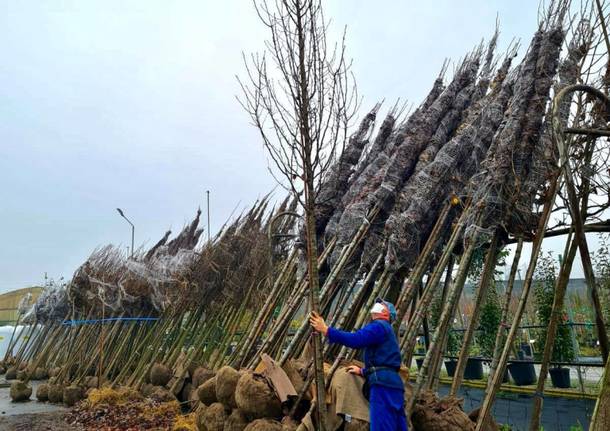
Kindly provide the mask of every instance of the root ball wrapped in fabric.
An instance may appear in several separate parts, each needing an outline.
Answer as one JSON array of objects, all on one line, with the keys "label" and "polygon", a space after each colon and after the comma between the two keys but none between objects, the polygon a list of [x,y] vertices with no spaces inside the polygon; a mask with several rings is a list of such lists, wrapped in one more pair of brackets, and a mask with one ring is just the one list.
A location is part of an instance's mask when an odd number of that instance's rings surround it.
[{"label": "root ball wrapped in fabric", "polygon": [[30,385],[29,387],[26,382],[20,381],[14,381],[10,387],[10,396],[13,402],[20,402],[29,400],[32,393],[32,389]]},{"label": "root ball wrapped in fabric", "polygon": [[71,407],[84,398],[84,392],[82,388],[75,385],[71,385],[63,389],[63,403],[68,406]]},{"label": "root ball wrapped in fabric", "polygon": [[370,425],[368,422],[357,419],[352,418],[350,422],[345,422],[343,429],[345,431],[367,431],[370,429]]},{"label": "root ball wrapped in fabric", "polygon": [[205,420],[204,415],[205,411],[208,407],[200,403],[197,408],[194,414],[195,414],[195,425],[198,431],[207,431],[204,421]]},{"label": "root ball wrapped in fabric", "polygon": [[41,402],[45,402],[48,401],[48,384],[44,383],[38,386],[36,392],[36,396],[37,400]]},{"label": "root ball wrapped in fabric", "polygon": [[463,410],[462,405],[463,400],[455,397],[446,397],[440,400],[433,392],[425,392],[419,396],[413,409],[411,419],[415,430],[420,431],[435,431],[439,430],[448,431],[475,431],[475,425]]},{"label": "root ball wrapped in fabric", "polygon": [[224,425],[228,415],[223,404],[217,402],[212,404],[204,410],[202,419],[203,427],[202,429],[205,431],[224,431]]},{"label": "root ball wrapped in fabric", "polygon": [[176,397],[166,388],[162,386],[155,386],[150,394],[150,398],[156,401],[163,403],[167,402],[176,401]]},{"label": "root ball wrapped in fabric", "polygon": [[299,423],[295,420],[289,416],[285,416],[282,420],[281,423],[282,427],[282,431],[296,431],[299,425]]},{"label": "root ball wrapped in fabric", "polygon": [[282,431],[282,424],[276,420],[268,419],[257,419],[248,425],[243,431]]},{"label": "root ball wrapped in fabric", "polygon": [[237,384],[235,394],[235,398],[238,408],[242,410],[249,419],[266,418],[278,418],[281,414],[281,403],[265,378],[250,371],[242,374]]},{"label": "root ball wrapped in fabric", "polygon": [[63,402],[63,388],[61,385],[57,384],[49,384],[48,389],[48,398],[49,402],[58,404]]},{"label": "root ball wrapped in fabric", "polygon": [[150,397],[155,388],[155,386],[150,383],[145,383],[141,386],[140,390],[141,394],[145,397]]},{"label": "root ball wrapped in fabric", "polygon": [[235,399],[235,393],[237,384],[240,377],[240,372],[229,366],[224,366],[219,369],[216,375],[216,397],[219,402],[230,408],[236,408],[237,406]]},{"label": "root ball wrapped in fabric", "polygon": [[48,373],[46,369],[42,367],[37,367],[32,377],[33,380],[44,380],[48,378]]},{"label": "root ball wrapped in fabric", "polygon": [[6,370],[5,379],[8,380],[12,380],[16,379],[17,375],[17,369],[15,366],[11,366]]},{"label": "root ball wrapped in fabric", "polygon": [[166,366],[162,364],[156,363],[151,367],[150,373],[150,382],[155,386],[165,386],[170,380],[172,376],[171,370]]},{"label": "root ball wrapped in fabric", "polygon": [[215,376],[215,371],[211,370],[204,367],[197,367],[192,374],[192,385],[196,388],[210,379]]},{"label": "root ball wrapped in fabric", "polygon": [[243,431],[246,427],[248,425],[248,421],[246,417],[242,411],[238,409],[234,409],[231,413],[227,418],[224,425],[224,431]]},{"label": "root ball wrapped in fabric", "polygon": [[208,406],[218,401],[216,394],[216,376],[201,384],[197,389],[198,399],[204,404]]},{"label": "root ball wrapped in fabric", "polygon": [[88,388],[97,388],[98,386],[98,377],[96,376],[87,376],[84,380],[84,385]]}]

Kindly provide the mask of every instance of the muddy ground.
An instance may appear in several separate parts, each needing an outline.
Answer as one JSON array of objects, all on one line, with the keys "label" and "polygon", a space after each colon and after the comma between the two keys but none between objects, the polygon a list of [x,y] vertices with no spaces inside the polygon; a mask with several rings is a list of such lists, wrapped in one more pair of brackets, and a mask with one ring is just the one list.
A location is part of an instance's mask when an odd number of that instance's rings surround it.
[{"label": "muddy ground", "polygon": [[59,430],[64,431],[84,431],[84,428],[76,427],[69,425],[64,418],[66,411],[56,411],[54,412],[49,412],[30,414],[19,414],[0,417],[0,431],[55,431]]}]

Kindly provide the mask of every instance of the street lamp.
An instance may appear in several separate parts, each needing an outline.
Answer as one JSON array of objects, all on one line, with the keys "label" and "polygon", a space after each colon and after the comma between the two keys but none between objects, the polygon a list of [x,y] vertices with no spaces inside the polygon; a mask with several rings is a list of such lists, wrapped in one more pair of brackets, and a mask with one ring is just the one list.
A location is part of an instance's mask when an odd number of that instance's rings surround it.
[{"label": "street lamp", "polygon": [[124,215],[123,211],[119,208],[117,208],[117,210],[121,217],[123,217],[131,226],[132,233],[131,238],[131,257],[133,260],[134,248],[134,243],[135,227],[133,223]]}]

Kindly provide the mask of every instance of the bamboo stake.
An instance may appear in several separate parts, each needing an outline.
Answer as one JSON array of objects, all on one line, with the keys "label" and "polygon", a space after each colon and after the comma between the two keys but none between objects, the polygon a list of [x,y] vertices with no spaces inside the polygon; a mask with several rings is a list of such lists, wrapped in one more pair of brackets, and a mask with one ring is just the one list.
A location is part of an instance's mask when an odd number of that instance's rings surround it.
[{"label": "bamboo stake", "polygon": [[523,246],[523,238],[519,237],[510,271],[505,293],[505,299],[502,310],[500,326],[496,335],[493,355],[487,382],[487,390],[489,390],[493,375],[493,370],[497,365],[503,344],[507,318],[512,297],[512,293]]},{"label": "bamboo stake", "polygon": [[449,394],[455,396],[461,385],[463,378],[469,353],[470,346],[473,340],[475,329],[477,328],[483,302],[486,296],[488,288],[492,281],[496,264],[498,245],[498,234],[494,233],[486,256],[478,288],[471,318],[467,329],[464,335],[458,361]]},{"label": "bamboo stake", "polygon": [[404,319],[408,306],[415,296],[421,283],[421,280],[427,267],[432,253],[436,245],[448,216],[452,205],[448,202],[442,209],[428,238],[413,267],[409,276],[405,287],[401,292],[396,302],[397,316],[396,322],[394,323],[395,331],[398,331],[400,325]]},{"label": "bamboo stake", "polygon": [[426,314],[432,300],[434,292],[439,283],[444,272],[448,265],[454,248],[465,227],[466,213],[468,212],[465,210],[456,224],[439,260],[436,265],[427,283],[422,296],[417,306],[415,313],[412,317],[402,341],[401,349],[402,355],[408,365],[412,358],[412,353],[416,343],[416,339],[420,324]]},{"label": "bamboo stake", "polygon": [[530,431],[539,431],[540,427],[541,412],[543,402],[544,384],[546,380],[549,368],[549,364],[553,350],[557,328],[562,315],[564,299],[568,284],[573,262],[578,248],[578,243],[569,235],[566,246],[569,250],[563,259],[559,275],[554,286],[554,296],[550,318],[548,323],[544,349],[541,361],[541,368],[539,372],[536,390],[534,394],[533,407],[530,424]]},{"label": "bamboo stake", "polygon": [[418,374],[416,385],[414,389],[414,395],[411,401],[410,409],[412,409],[414,405],[416,397],[421,391],[428,376],[428,368],[442,357],[441,347],[444,342],[444,338],[448,331],[451,318],[455,313],[455,309],[460,297],[466,278],[472,255],[474,251],[477,237],[474,237],[468,244],[462,255],[454,283],[448,297],[436,327],[434,335],[429,349],[426,353],[422,366]]},{"label": "bamboo stake", "polygon": [[493,375],[492,382],[488,387],[478,418],[475,431],[481,431],[486,421],[502,381],[506,367],[506,363],[511,346],[525,308],[525,304],[527,300],[533,276],[545,231],[547,226],[558,189],[559,175],[552,179],[542,214],[540,218],[532,248],[529,265],[527,270],[520,301],[502,351],[495,369],[493,364],[489,375]]}]

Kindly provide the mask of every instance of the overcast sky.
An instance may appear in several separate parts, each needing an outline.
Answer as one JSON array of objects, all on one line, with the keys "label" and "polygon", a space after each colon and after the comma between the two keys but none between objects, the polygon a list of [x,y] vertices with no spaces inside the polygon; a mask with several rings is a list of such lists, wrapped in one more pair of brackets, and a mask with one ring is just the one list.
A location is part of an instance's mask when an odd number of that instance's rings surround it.
[{"label": "overcast sky", "polygon": [[[97,245],[111,243],[129,245],[129,227],[114,209],[120,206],[136,225],[136,243],[154,243],[169,227],[177,232],[204,202],[206,189],[211,189],[212,232],[237,208],[243,208],[275,187],[260,140],[235,98],[239,91],[235,76],[243,71],[240,53],[261,50],[266,34],[248,0],[136,1],[24,1],[0,0],[0,233],[0,292],[43,282],[44,272],[55,278],[69,277]],[[498,14],[501,26],[501,50],[514,38],[521,39],[524,51],[537,25],[537,0],[446,0],[442,1],[330,0],[324,2],[335,34],[347,26],[347,44],[365,111],[379,100],[393,101],[399,97],[417,103],[427,93],[445,58],[457,60],[482,39],[490,37]]]}]

